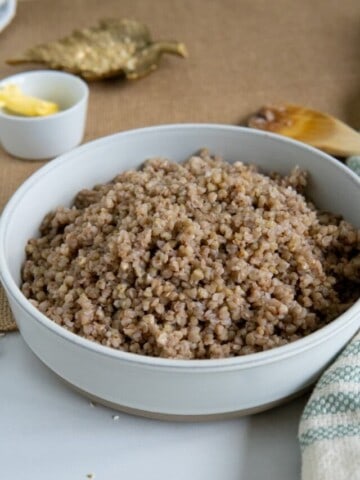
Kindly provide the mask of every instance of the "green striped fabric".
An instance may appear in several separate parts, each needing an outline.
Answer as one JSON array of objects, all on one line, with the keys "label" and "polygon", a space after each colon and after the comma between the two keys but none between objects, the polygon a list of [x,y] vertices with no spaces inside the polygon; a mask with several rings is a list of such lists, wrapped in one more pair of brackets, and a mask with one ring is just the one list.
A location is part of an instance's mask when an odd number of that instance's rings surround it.
[{"label": "green striped fabric", "polygon": [[[342,413],[345,413],[349,411],[353,412],[360,409],[360,396],[357,392],[353,391],[346,393],[339,391],[340,392],[331,393],[327,395],[322,395],[309,401],[303,413],[302,418],[307,419],[313,416]],[[360,375],[357,376],[356,383],[360,382]],[[339,383],[343,381],[338,378],[335,382]]]},{"label": "green striped fabric", "polygon": [[335,361],[322,376],[318,382],[302,414],[299,429],[299,440],[302,453],[302,480],[360,480],[360,330]]},{"label": "green striped fabric", "polygon": [[353,367],[349,365],[344,366],[335,368],[332,370],[325,372],[321,379],[317,384],[317,388],[322,388],[334,382],[340,381],[347,382],[360,382],[360,364]]},{"label": "green striped fabric", "polygon": [[354,341],[354,342],[349,344],[348,346],[342,354],[343,357],[358,356],[360,353],[360,340],[358,341]]},{"label": "green striped fabric", "polygon": [[300,440],[302,449],[311,445],[315,442],[326,440],[330,440],[338,438],[342,438],[346,436],[350,437],[360,435],[360,424],[355,425],[347,424],[342,424],[338,425],[325,427],[310,428],[302,435]]}]

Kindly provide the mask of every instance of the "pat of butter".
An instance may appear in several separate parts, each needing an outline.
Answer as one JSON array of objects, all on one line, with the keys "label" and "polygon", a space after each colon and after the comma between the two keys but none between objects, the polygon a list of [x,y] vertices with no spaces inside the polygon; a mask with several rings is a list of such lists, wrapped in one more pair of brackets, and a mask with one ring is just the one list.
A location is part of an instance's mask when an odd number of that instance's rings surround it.
[{"label": "pat of butter", "polygon": [[45,116],[53,114],[59,111],[59,106],[55,103],[43,100],[23,94],[20,88],[17,85],[9,84],[0,89],[0,107],[4,107],[8,112],[19,115],[30,116]]}]

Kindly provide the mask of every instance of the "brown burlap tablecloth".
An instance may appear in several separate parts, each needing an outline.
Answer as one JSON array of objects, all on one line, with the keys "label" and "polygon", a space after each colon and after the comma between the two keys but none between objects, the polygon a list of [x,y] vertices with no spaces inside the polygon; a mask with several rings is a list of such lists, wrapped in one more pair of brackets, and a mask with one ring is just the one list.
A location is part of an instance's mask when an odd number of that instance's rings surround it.
[{"label": "brown burlap tablecloth", "polygon": [[[186,43],[190,56],[186,60],[164,56],[160,69],[146,78],[135,82],[114,80],[90,84],[90,100],[85,141],[123,130],[150,125],[181,122],[210,122],[240,124],[252,112],[265,103],[284,101],[308,105],[335,115],[355,127],[360,127],[360,0],[304,0],[297,2],[290,0],[179,0],[101,0],[30,0],[19,2],[17,15],[13,22],[0,36],[0,79],[26,68],[5,66],[4,60],[33,44],[59,38],[77,27],[92,25],[101,17],[123,17],[134,18],[149,24],[155,39],[176,39]],[[9,197],[24,180],[45,162],[17,160],[0,149],[0,209],[4,206]],[[2,290],[0,296],[0,330],[9,330],[15,327]]]}]

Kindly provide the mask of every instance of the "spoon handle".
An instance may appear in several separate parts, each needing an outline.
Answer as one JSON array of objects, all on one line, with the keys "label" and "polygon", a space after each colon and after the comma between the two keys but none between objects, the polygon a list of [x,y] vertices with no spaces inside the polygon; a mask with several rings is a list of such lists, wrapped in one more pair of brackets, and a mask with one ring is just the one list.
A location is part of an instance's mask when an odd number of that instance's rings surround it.
[{"label": "spoon handle", "polygon": [[360,133],[337,120],[338,129],[334,129],[333,133],[322,143],[321,141],[316,145],[314,145],[330,154],[337,156],[346,157],[354,155],[360,155]]}]

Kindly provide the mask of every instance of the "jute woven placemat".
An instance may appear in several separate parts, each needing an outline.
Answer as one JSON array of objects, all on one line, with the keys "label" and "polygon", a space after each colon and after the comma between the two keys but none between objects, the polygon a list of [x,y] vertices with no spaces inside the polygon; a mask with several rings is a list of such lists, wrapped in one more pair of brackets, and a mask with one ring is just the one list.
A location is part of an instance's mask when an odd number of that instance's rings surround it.
[{"label": "jute woven placemat", "polygon": [[[137,19],[150,25],[154,38],[182,40],[186,43],[191,56],[186,60],[170,57],[164,58],[160,69],[149,77],[134,83],[115,80],[91,84],[89,111],[85,141],[122,130],[149,125],[182,122],[209,122],[239,124],[251,113],[264,103],[285,101],[308,105],[335,115],[356,127],[360,128],[360,23],[360,4],[358,0],[304,0],[300,2],[257,0],[171,0],[154,0],[146,2],[142,0],[102,0],[31,0],[19,3],[16,19],[0,36],[0,79],[25,68],[5,66],[4,60],[31,45],[60,37],[77,27],[94,24],[99,18],[120,16]],[[0,150],[0,209],[24,179],[41,166],[43,162],[28,162],[15,159]],[[4,295],[0,292],[0,330],[14,328]]]},{"label": "jute woven placemat", "polygon": [[0,287],[0,331],[4,332],[11,331],[18,329],[12,315],[6,298],[5,293],[2,287]]}]

